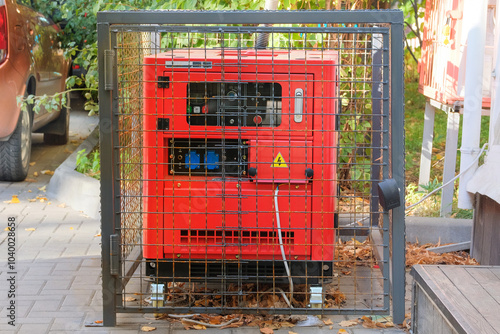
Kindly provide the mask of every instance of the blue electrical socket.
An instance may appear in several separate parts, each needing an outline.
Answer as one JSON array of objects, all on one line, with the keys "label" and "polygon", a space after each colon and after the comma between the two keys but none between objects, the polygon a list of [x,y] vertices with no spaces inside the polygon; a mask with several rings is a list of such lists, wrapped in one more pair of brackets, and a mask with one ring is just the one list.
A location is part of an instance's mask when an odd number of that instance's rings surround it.
[{"label": "blue electrical socket", "polygon": [[190,151],[189,154],[185,154],[185,162],[186,168],[193,169],[191,170],[200,168],[200,155],[195,151]]},{"label": "blue electrical socket", "polygon": [[212,170],[220,168],[219,167],[219,154],[215,153],[215,151],[207,151],[205,155],[205,161],[206,167],[208,170]]}]

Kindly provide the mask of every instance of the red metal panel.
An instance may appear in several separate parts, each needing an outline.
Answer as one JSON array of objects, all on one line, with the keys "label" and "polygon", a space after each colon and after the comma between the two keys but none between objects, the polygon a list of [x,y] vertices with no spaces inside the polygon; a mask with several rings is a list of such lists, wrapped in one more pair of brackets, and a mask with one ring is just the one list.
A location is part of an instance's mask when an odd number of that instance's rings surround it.
[{"label": "red metal panel", "polygon": [[255,182],[286,183],[305,183],[309,181],[305,177],[305,172],[306,168],[311,168],[313,163],[313,154],[312,141],[294,141],[250,140],[249,151],[250,155],[249,166],[257,168],[257,174],[254,178]]},{"label": "red metal panel", "polygon": [[[190,259],[219,259],[222,255],[227,259],[257,259],[262,260],[280,257],[279,243],[277,235],[277,225],[274,201],[274,185],[266,184],[227,182],[223,184],[199,182],[186,180],[181,182],[181,187],[167,188],[164,192],[172,194],[165,197],[165,247],[165,258]],[[282,234],[285,240],[285,253],[292,259],[309,259],[311,250],[311,197],[306,185],[281,185],[278,200]]]},{"label": "red metal panel", "polygon": [[[282,236],[287,258],[298,260],[332,261],[334,242],[334,213],[336,209],[337,182],[336,177],[336,136],[335,119],[338,85],[336,73],[337,56],[336,52],[252,50],[240,52],[213,50],[176,50],[172,52],[145,57],[144,114],[144,193],[144,257],[160,259],[280,259],[275,198],[276,188],[279,184],[278,202]],[[189,108],[191,83],[279,83],[281,90],[281,113],[278,125],[240,126],[190,124],[191,117],[200,117],[204,109],[198,109],[199,115],[194,116]],[[183,175],[176,172],[173,161],[182,161],[187,153],[173,155],[180,144],[174,144],[179,140],[208,142],[217,139],[242,143],[247,148],[246,168],[257,167],[257,175],[249,176],[246,170],[239,176],[240,180],[229,177],[223,178],[188,172]],[[295,117],[297,100],[304,104],[302,119],[298,122]],[[157,127],[159,118],[168,119],[168,127],[160,131]],[[305,168],[313,169],[315,175],[310,178],[306,177]],[[297,88],[303,91],[302,101],[295,98]],[[166,83],[160,88],[158,84],[160,75]],[[277,162],[278,154],[284,159]]]}]

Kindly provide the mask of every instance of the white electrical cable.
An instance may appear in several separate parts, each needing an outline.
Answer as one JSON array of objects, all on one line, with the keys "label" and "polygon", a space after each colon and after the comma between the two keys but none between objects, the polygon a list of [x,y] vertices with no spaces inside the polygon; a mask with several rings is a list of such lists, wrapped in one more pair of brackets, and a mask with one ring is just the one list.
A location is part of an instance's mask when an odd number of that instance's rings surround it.
[{"label": "white electrical cable", "polygon": [[281,231],[281,227],[279,211],[278,203],[279,183],[276,188],[274,196],[275,208],[276,217],[277,221],[278,233],[280,248],[286,272],[287,273],[290,287],[290,303],[293,299],[293,282],[288,264],[283,244],[282,236]]},{"label": "white electrical cable", "polygon": [[411,205],[405,208],[405,211],[407,211],[418,205],[435,193],[448,185],[453,182],[472,167],[484,152],[489,143],[485,143],[479,153],[469,166],[460,173],[446,183],[439,187],[434,190],[419,200],[418,202]]}]

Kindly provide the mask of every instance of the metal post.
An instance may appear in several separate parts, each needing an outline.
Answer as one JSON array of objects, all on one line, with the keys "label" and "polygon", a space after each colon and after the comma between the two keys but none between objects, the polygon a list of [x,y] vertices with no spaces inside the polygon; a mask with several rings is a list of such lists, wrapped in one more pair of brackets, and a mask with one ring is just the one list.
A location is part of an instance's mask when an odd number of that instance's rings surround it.
[{"label": "metal post", "polygon": [[379,223],[379,206],[377,185],[375,181],[380,179],[381,165],[380,167],[381,150],[374,148],[381,148],[382,131],[382,74],[383,70],[382,63],[382,44],[383,36],[380,34],[374,34],[372,38],[373,47],[372,58],[372,81],[373,83],[372,90],[372,148],[373,146],[371,161],[372,161],[371,172],[371,177],[372,183],[370,209],[371,218],[370,218],[372,226],[377,226]]},{"label": "metal post", "polygon": [[420,163],[420,169],[418,187],[419,191],[423,191],[423,188],[419,185],[427,185],[430,179],[431,161],[432,154],[433,140],[434,123],[435,115],[435,107],[430,104],[430,101],[427,101],[425,106],[424,123],[421,154]]},{"label": "metal post", "polygon": [[[113,187],[113,165],[112,154],[113,150],[112,135],[112,91],[105,89],[105,85],[99,85],[100,123],[100,135],[101,165],[101,227],[102,249],[102,282],[103,304],[103,326],[116,326],[116,306],[115,291],[116,283],[114,278],[111,274],[111,263],[110,259],[111,249],[110,237],[115,233],[113,205],[114,194]],[[97,27],[98,33],[98,53],[99,75],[99,81],[104,83],[105,79],[104,66],[105,53],[110,47],[109,25],[105,23],[99,23]]]},{"label": "metal post", "polygon": [[405,306],[405,222],[405,199],[404,195],[405,183],[405,164],[404,141],[404,63],[403,54],[404,50],[403,41],[403,16],[401,11],[399,15],[395,15],[395,19],[391,25],[391,64],[390,68],[391,74],[391,141],[392,147],[391,151],[392,171],[392,176],[396,181],[400,190],[401,202],[401,206],[392,210],[392,282],[393,316],[394,322],[398,324],[404,322]]}]

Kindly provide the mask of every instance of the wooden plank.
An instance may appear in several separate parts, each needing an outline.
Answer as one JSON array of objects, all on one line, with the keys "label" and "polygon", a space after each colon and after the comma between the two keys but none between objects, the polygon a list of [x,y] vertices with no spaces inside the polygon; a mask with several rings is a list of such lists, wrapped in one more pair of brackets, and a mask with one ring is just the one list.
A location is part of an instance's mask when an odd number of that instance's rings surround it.
[{"label": "wooden plank", "polygon": [[490,271],[500,280],[500,267],[490,267]]},{"label": "wooden plank", "polygon": [[482,209],[481,218],[483,226],[483,243],[481,246],[482,260],[481,264],[486,265],[492,265],[491,250],[492,248],[496,248],[496,240],[493,239],[499,237],[493,234],[493,226],[494,222],[496,223],[497,219],[494,212],[494,206],[496,203],[486,196],[482,196]]},{"label": "wooden plank", "polygon": [[453,330],[453,326],[448,322],[431,298],[425,292],[419,284],[415,284],[414,287],[416,291],[416,295],[415,299],[417,303],[418,308],[416,312],[412,314],[412,329],[414,333],[424,334],[428,333],[451,334],[456,334],[457,332]]},{"label": "wooden plank", "polygon": [[[442,268],[443,272],[455,286],[458,291],[455,296],[459,297],[462,295],[464,299],[467,299],[469,306],[468,306],[465,314],[469,318],[475,327],[482,329],[484,333],[497,333],[500,328],[500,317],[498,317],[500,306],[498,303],[482,285],[468,272],[466,267],[458,266],[447,266]],[[476,268],[474,272],[478,272],[486,268]],[[491,326],[490,330],[487,325]]]},{"label": "wooden plank", "polygon": [[488,261],[483,264],[493,265],[500,265],[500,243],[497,242],[497,240],[500,235],[500,225],[498,222],[498,217],[500,214],[500,204],[495,201],[489,197],[481,195],[483,198],[483,207],[484,211],[482,216],[482,220],[485,227],[485,235],[486,243],[485,247],[488,247],[483,249],[483,253],[487,253]]},{"label": "wooden plank", "polygon": [[464,269],[490,294],[492,298],[496,300],[497,304],[498,304],[497,309],[500,310],[500,278],[495,274],[491,268],[480,268],[468,267]]},{"label": "wooden plank", "polygon": [[471,255],[474,258],[480,263],[482,262],[482,257],[481,248],[483,244],[483,232],[482,209],[482,199],[480,194],[476,194],[475,197],[476,202],[475,206],[473,224],[472,238]]},{"label": "wooden plank", "polygon": [[418,271],[422,277],[422,281],[430,289],[425,291],[431,295],[435,295],[436,299],[434,301],[446,317],[456,328],[458,332],[473,333],[498,333],[498,331],[492,327],[469,301],[467,296],[457,289],[457,287],[452,283],[447,275],[442,270],[447,266],[427,266],[420,267]]}]

